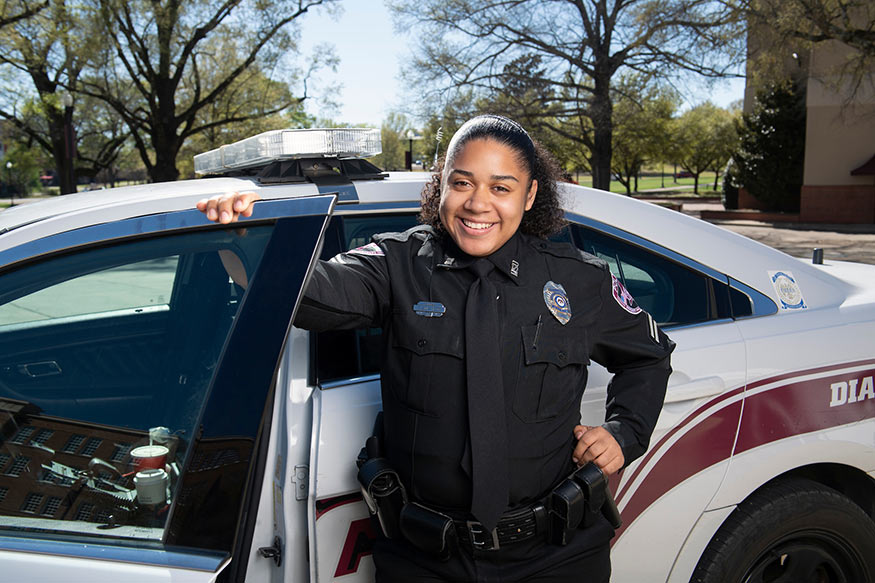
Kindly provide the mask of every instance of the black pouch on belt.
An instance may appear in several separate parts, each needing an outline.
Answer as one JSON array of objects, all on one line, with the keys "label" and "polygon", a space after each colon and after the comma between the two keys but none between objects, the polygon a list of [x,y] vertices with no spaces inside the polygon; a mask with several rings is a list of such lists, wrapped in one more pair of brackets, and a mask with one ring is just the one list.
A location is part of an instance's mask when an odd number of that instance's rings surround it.
[{"label": "black pouch on belt", "polygon": [[369,437],[357,460],[358,470],[357,478],[361,486],[363,497],[372,516],[376,518],[379,528],[385,537],[392,539],[399,536],[399,524],[401,511],[407,501],[406,491],[397,473],[391,468],[387,459],[382,456],[380,437],[382,430],[382,412],[377,416],[373,436]]},{"label": "black pouch on belt", "polygon": [[449,559],[453,550],[456,546],[456,533],[453,520],[449,516],[411,501],[403,507],[400,517],[400,529],[405,538],[417,548],[445,560]]},{"label": "black pouch on belt", "polygon": [[568,544],[578,528],[591,526],[600,511],[615,529],[621,526],[620,516],[608,486],[608,482],[602,471],[594,463],[590,462],[578,469],[554,488],[549,497],[550,519],[550,540],[553,544],[562,545]]}]

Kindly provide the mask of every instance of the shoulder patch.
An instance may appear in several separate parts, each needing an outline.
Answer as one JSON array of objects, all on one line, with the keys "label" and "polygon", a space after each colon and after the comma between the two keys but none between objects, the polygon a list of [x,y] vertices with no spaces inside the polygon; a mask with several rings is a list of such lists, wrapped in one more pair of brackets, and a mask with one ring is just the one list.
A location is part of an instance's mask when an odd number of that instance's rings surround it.
[{"label": "shoulder patch", "polygon": [[423,240],[434,233],[431,225],[419,225],[402,232],[395,232],[379,233],[372,236],[372,241],[378,244],[387,241],[391,241],[403,243],[413,238]]},{"label": "shoulder patch", "polygon": [[612,283],[612,295],[619,305],[626,311],[634,315],[641,313],[643,311],[631,295],[623,285],[621,281],[612,274],[611,273]]},{"label": "shoulder patch", "polygon": [[363,246],[355,248],[347,252],[350,254],[362,255],[371,256],[385,256],[383,249],[379,247],[377,243],[372,242]]}]

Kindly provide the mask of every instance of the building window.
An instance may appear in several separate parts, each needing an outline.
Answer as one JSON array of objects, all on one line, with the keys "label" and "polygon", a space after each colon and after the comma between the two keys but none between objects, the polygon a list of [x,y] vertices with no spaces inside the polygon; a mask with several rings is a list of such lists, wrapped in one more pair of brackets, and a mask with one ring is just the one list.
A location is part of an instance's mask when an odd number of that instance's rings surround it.
[{"label": "building window", "polygon": [[32,442],[33,443],[42,445],[46,443],[50,437],[54,434],[54,431],[49,429],[40,429],[38,433],[33,437]]},{"label": "building window", "polygon": [[16,477],[20,475],[26,468],[30,458],[23,456],[17,456],[6,472],[7,475]]},{"label": "building window", "polygon": [[25,426],[20,428],[16,434],[11,438],[10,443],[17,444],[22,444],[26,443],[35,430],[35,427],[31,426]]},{"label": "building window", "polygon": [[89,457],[93,456],[102,442],[102,439],[96,438],[89,438],[85,446],[80,453],[81,455]]},{"label": "building window", "polygon": [[41,514],[48,517],[53,517],[59,508],[61,503],[62,497],[51,497],[46,503]]},{"label": "building window", "polygon": [[111,462],[119,463],[123,461],[131,449],[131,444],[119,443],[115,445],[115,449],[110,459]]},{"label": "building window", "polygon": [[0,487],[0,502],[2,502],[5,498],[8,492],[8,487]]},{"label": "building window", "polygon": [[89,521],[91,517],[94,507],[94,505],[89,503],[82,503],[79,507],[75,516],[74,520],[81,521]]},{"label": "building window", "polygon": [[11,458],[8,454],[0,454],[0,472],[4,471],[3,470],[3,469]]},{"label": "building window", "polygon": [[34,493],[29,493],[21,507],[22,512],[32,513],[36,513],[44,497],[44,494]]},{"label": "building window", "polygon": [[65,446],[63,447],[62,452],[66,453],[75,454],[85,439],[84,435],[77,434],[72,436],[71,436]]}]

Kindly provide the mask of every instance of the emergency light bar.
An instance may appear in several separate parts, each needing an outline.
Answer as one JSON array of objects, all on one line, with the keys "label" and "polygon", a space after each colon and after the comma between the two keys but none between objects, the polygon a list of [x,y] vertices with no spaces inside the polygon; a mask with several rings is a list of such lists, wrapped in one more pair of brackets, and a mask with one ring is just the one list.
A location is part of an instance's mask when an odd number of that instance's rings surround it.
[{"label": "emergency light bar", "polygon": [[382,151],[380,130],[371,128],[332,128],[330,129],[292,129],[268,131],[194,156],[194,169],[197,174],[215,174],[261,166],[274,161],[301,158],[363,158],[377,155]]}]

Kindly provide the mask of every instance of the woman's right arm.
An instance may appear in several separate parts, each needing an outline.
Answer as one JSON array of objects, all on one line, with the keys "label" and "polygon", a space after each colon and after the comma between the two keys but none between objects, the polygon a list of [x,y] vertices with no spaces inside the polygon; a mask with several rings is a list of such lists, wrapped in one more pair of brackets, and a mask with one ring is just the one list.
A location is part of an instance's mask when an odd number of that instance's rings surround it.
[{"label": "woman's right arm", "polygon": [[[295,326],[316,331],[381,326],[389,311],[390,298],[388,272],[383,249],[371,242],[366,252],[356,249],[337,255],[329,261],[317,261],[295,319]],[[253,210],[253,204],[261,198],[255,193],[239,193],[235,192],[204,199],[197,203],[198,210],[205,213],[208,219],[221,224],[233,223],[241,217],[251,217]]]}]

